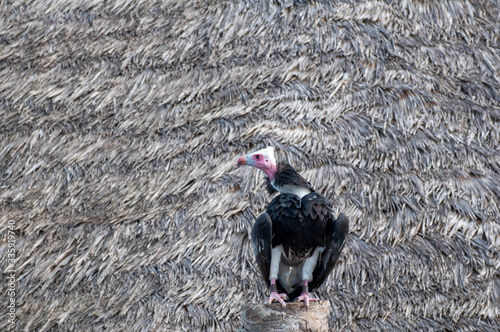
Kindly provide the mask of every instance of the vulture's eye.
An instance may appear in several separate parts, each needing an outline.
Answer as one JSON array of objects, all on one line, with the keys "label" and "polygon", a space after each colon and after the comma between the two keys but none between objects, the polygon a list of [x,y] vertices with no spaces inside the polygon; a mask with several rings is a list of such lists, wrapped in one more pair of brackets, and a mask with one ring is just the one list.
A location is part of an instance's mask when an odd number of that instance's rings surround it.
[{"label": "vulture's eye", "polygon": [[256,159],[260,159],[260,155],[256,155]]}]

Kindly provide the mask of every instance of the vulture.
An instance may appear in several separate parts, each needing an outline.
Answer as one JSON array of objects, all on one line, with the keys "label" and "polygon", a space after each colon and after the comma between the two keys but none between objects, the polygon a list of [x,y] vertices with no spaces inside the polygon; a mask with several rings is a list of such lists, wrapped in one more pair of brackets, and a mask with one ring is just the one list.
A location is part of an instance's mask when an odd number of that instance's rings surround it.
[{"label": "vulture", "polygon": [[332,270],[341,253],[348,231],[349,225],[347,217],[342,213],[335,220],[331,202],[322,195],[315,191],[312,185],[306,180],[289,164],[284,162],[276,163],[273,146],[239,157],[237,165],[249,165],[260,169],[267,175],[266,184],[269,193],[280,192],[268,206],[266,211],[257,218],[253,226],[251,239],[253,249],[259,270],[270,291],[269,305],[275,301],[279,302],[285,311],[287,301],[303,301],[307,311],[310,301],[319,301],[319,298],[313,298],[308,294],[321,286]]}]

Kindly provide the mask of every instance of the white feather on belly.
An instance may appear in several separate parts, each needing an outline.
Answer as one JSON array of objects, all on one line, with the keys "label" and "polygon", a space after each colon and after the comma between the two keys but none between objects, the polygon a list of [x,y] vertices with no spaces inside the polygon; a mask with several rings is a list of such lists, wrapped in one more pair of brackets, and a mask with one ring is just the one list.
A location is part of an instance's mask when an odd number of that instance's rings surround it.
[{"label": "white feather on belly", "polygon": [[304,280],[312,281],[313,277],[313,272],[316,266],[319,255],[326,249],[323,247],[316,248],[313,253],[308,255],[306,259],[302,259],[298,261],[293,259],[293,253],[291,252],[285,253],[281,245],[279,246],[282,254],[279,264],[279,270],[277,274],[277,278],[280,284],[284,287],[287,292],[291,291],[293,286],[300,284]]}]

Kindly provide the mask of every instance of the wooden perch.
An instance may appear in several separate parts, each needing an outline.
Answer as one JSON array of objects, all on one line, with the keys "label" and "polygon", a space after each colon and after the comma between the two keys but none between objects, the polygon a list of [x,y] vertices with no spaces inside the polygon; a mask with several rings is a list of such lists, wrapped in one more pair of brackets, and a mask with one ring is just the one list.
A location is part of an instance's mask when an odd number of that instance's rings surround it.
[{"label": "wooden perch", "polygon": [[311,303],[308,311],[305,310],[304,303],[287,303],[286,311],[283,310],[280,304],[275,303],[270,307],[266,304],[249,304],[243,306],[241,319],[242,325],[239,331],[242,332],[253,331],[257,332],[262,331],[270,332],[277,331],[296,331],[319,332],[328,331],[328,321],[330,314],[330,305],[329,301],[322,301],[321,304],[315,302]]}]

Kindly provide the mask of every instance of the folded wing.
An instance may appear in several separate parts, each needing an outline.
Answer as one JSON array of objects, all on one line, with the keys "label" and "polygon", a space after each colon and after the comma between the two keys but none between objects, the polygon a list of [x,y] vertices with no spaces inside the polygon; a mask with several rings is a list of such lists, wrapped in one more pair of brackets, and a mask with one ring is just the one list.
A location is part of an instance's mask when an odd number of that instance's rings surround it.
[{"label": "folded wing", "polygon": [[257,219],[254,224],[252,231],[252,245],[253,249],[260,272],[268,287],[270,286],[270,282],[269,278],[270,270],[271,254],[272,250],[271,246],[272,236],[272,221],[267,213],[262,213]]},{"label": "folded wing", "polygon": [[347,218],[342,212],[336,220],[330,219],[327,225],[326,236],[327,246],[320,259],[313,273],[313,279],[310,284],[310,289],[312,291],[321,285],[326,279],[334,267],[339,257],[345,242],[346,237],[349,229],[349,223]]},{"label": "folded wing", "polygon": [[[349,228],[349,223],[347,218],[342,212],[336,220],[332,218],[327,222],[326,235],[326,247],[318,261],[313,272],[313,279],[309,284],[309,290],[313,291],[321,286],[333,269],[339,257],[345,242]],[[300,288],[298,288],[288,295],[292,300],[300,295]]]}]

